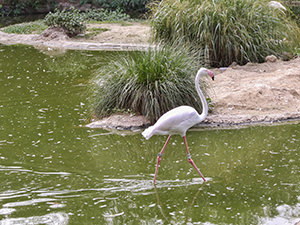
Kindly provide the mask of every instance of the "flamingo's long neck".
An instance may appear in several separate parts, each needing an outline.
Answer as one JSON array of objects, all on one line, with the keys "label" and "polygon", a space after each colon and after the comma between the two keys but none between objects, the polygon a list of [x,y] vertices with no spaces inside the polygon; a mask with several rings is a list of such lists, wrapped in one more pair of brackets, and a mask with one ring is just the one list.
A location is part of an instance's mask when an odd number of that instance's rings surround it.
[{"label": "flamingo's long neck", "polygon": [[203,121],[207,116],[208,112],[208,105],[205,97],[200,88],[199,82],[200,78],[201,75],[203,74],[201,70],[199,70],[196,76],[195,81],[195,87],[198,94],[201,100],[202,106],[202,112],[199,116],[199,120],[200,120],[199,122]]}]

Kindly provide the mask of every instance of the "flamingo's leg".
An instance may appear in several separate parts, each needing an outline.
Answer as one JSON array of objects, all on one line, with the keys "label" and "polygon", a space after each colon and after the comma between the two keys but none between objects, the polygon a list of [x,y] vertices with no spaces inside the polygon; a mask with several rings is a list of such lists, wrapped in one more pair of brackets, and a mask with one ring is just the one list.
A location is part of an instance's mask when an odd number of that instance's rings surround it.
[{"label": "flamingo's leg", "polygon": [[158,154],[157,161],[156,169],[155,174],[153,181],[153,184],[155,184],[156,179],[158,171],[159,166],[161,159],[161,157],[169,141],[170,141],[171,136],[170,134],[166,141],[160,153]]},{"label": "flamingo's leg", "polygon": [[205,183],[206,181],[206,180],[200,171],[195,164],[191,158],[191,157],[187,143],[186,136],[183,137],[187,153],[188,158],[188,162],[195,168],[204,181]]}]

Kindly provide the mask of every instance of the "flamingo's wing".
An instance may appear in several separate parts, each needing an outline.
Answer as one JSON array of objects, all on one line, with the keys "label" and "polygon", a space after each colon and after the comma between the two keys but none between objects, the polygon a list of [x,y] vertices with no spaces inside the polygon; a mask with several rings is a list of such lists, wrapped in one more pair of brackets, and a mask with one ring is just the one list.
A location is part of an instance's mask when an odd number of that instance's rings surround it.
[{"label": "flamingo's wing", "polygon": [[181,106],[169,111],[162,116],[156,123],[154,126],[154,134],[163,134],[161,135],[170,134],[179,134],[183,136],[185,135],[186,130],[197,123],[198,119],[199,116],[197,112],[194,108],[187,106]]}]

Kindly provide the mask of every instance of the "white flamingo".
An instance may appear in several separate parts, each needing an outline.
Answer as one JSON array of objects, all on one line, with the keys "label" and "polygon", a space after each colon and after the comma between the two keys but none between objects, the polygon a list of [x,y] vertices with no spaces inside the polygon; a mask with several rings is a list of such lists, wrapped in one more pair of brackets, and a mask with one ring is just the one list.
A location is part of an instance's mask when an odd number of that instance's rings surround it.
[{"label": "white flamingo", "polygon": [[186,137],[186,133],[188,129],[204,120],[208,113],[208,106],[205,97],[202,92],[200,88],[199,83],[200,76],[205,75],[209,75],[214,81],[214,73],[206,68],[200,68],[197,73],[195,80],[195,87],[200,98],[202,103],[202,112],[200,115],[193,107],[187,106],[180,106],[169,111],[162,115],[154,125],[146,129],[142,134],[147,140],[154,135],[169,135],[160,153],[158,154],[155,175],[153,181],[154,185],[156,180],[158,169],[161,159],[161,157],[172,135],[178,134],[183,137],[188,158],[188,162],[194,167],[205,182],[206,182],[204,177],[191,158],[187,143]]}]

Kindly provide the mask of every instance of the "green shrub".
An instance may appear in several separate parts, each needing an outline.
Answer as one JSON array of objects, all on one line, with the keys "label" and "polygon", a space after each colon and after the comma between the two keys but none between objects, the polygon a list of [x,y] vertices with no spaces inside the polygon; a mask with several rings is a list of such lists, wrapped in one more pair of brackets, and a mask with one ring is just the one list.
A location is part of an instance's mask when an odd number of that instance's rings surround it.
[{"label": "green shrub", "polygon": [[[37,10],[41,8],[41,6],[43,6],[47,4],[47,0],[4,0],[3,5],[1,5],[0,10],[3,6],[4,10],[3,14],[6,15],[20,15],[26,13],[27,10],[33,11],[31,10]],[[1,11],[0,14],[1,16]]]},{"label": "green shrub", "polygon": [[11,25],[7,27],[3,28],[3,32],[9,33],[24,34],[38,34],[42,33],[46,28],[47,30],[47,25],[41,20],[36,20],[38,21],[23,23],[19,24]]},{"label": "green shrub", "polygon": [[135,12],[142,13],[146,12],[147,9],[146,6],[149,1],[150,0],[93,0],[93,2],[104,8],[112,10],[121,9],[127,12]]},{"label": "green shrub", "polygon": [[196,92],[193,77],[196,73],[199,66],[196,57],[186,50],[169,47],[157,47],[157,48],[143,52],[130,53],[111,60],[110,63],[100,69],[99,74],[95,79],[96,86],[95,105],[96,116],[100,117],[109,115],[116,111],[130,111],[148,117],[153,124],[161,115],[171,109],[180,105],[189,105],[201,111],[201,102]]},{"label": "green shrub", "polygon": [[272,54],[279,56],[279,54],[285,51],[291,51],[299,41],[299,27],[286,14],[277,9],[270,8],[266,0],[259,1],[255,0],[217,0],[213,1],[209,0],[164,0],[159,4],[152,6],[153,15],[152,18],[152,24],[155,40],[173,43],[180,42],[187,43],[195,47],[211,66],[228,66],[234,61],[240,64],[244,64],[249,61],[256,62],[263,62],[266,56]]},{"label": "green shrub", "polygon": [[85,20],[104,21],[126,21],[130,20],[130,16],[128,14],[124,13],[118,9],[114,11],[111,11],[106,9],[100,8],[102,9],[93,9],[84,13],[84,16]]},{"label": "green shrub", "polygon": [[73,8],[72,7],[69,11],[65,10],[65,9],[61,11],[57,10],[53,13],[51,13],[51,12],[47,14],[44,20],[45,24],[51,27],[60,27],[66,30],[67,34],[72,37],[72,36],[76,36],[77,34],[85,32],[86,26],[84,22],[84,17],[80,14],[79,10],[77,10]]},{"label": "green shrub", "polygon": [[298,0],[298,2],[296,1],[287,0],[283,2],[289,7],[289,9],[292,11],[293,15],[292,16],[296,21],[299,27],[300,25],[300,5]]}]

